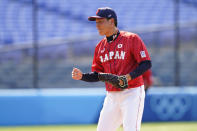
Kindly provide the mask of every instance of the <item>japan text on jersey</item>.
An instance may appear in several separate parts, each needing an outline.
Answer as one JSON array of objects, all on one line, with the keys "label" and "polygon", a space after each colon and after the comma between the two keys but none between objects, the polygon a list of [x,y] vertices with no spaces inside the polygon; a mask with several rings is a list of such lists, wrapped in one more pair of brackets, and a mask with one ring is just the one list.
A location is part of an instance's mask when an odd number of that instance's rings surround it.
[{"label": "japan text on jersey", "polygon": [[125,58],[125,53],[127,52],[123,51],[111,51],[108,53],[104,54],[104,56],[101,56],[99,57],[101,62],[103,62],[101,63],[105,62],[109,60],[116,59],[120,59],[124,60]]}]

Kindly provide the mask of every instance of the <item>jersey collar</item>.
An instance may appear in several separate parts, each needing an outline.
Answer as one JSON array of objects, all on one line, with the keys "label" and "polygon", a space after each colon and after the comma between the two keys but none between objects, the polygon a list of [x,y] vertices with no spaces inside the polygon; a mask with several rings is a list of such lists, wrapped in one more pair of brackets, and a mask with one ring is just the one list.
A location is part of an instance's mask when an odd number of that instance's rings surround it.
[{"label": "jersey collar", "polygon": [[112,35],[108,37],[106,37],[108,43],[110,43],[117,39],[117,37],[118,37],[120,33],[118,29],[118,32],[117,33]]}]

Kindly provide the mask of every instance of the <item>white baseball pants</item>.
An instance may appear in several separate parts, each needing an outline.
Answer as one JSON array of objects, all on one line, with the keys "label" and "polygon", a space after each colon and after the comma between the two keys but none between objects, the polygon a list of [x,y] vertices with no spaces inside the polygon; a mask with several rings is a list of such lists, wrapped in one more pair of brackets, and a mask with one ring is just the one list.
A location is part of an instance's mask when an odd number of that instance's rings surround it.
[{"label": "white baseball pants", "polygon": [[140,86],[140,87],[128,89],[126,89],[122,91],[115,91],[107,92],[106,96],[104,101],[103,108],[101,111],[97,129],[97,131],[115,131],[119,128],[122,123],[124,130],[125,131],[140,131],[142,116],[144,107],[144,103],[145,95],[144,86]]}]

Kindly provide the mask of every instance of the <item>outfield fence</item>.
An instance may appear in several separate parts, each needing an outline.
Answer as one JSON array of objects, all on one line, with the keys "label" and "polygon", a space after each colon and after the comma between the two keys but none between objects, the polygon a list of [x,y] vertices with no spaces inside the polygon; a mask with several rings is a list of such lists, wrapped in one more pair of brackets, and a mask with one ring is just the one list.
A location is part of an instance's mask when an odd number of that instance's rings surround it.
[{"label": "outfield fence", "polygon": [[[94,88],[89,89],[85,88],[65,89],[39,89],[11,90],[2,90],[0,93],[0,126],[32,125],[45,125],[80,124],[93,124],[97,123],[102,106],[105,96],[105,89],[100,87],[101,88]],[[150,89],[146,95],[144,112],[143,115],[143,122],[156,122],[179,121],[197,121],[197,92],[196,87],[175,88],[173,87],[169,88],[163,87],[164,88],[154,87]]]}]

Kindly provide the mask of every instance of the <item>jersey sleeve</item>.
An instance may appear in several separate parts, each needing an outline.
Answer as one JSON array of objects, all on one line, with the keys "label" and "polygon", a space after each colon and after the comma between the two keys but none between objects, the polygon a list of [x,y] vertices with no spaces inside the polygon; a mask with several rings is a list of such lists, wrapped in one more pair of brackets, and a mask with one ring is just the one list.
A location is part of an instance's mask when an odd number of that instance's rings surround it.
[{"label": "jersey sleeve", "polygon": [[139,63],[145,60],[150,60],[150,56],[149,55],[146,47],[144,43],[138,35],[135,35],[132,40],[132,42],[131,47],[132,45],[131,49],[132,48],[131,50],[133,54],[134,57],[138,63]]},{"label": "jersey sleeve", "polygon": [[148,70],[142,75],[143,77],[145,86],[152,86],[153,85],[152,72],[150,69]]},{"label": "jersey sleeve", "polygon": [[98,48],[98,44],[97,47],[95,49],[94,56],[92,64],[92,72],[104,72],[104,69],[98,55],[99,49]]}]

